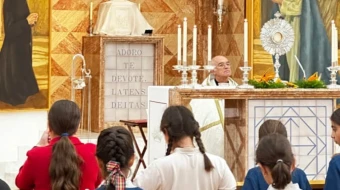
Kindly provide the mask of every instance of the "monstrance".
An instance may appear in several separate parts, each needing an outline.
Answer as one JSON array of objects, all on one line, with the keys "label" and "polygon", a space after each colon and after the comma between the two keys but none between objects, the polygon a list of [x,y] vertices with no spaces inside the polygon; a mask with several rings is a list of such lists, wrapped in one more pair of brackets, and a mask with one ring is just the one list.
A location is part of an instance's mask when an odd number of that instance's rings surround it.
[{"label": "monstrance", "polygon": [[275,57],[275,65],[274,63],[275,71],[275,76],[274,80],[280,78],[279,75],[279,68],[281,65],[279,61],[279,57],[282,55],[286,54],[292,47],[294,42],[294,31],[292,27],[288,22],[283,19],[280,18],[281,14],[278,12],[274,14],[275,18],[272,19],[265,23],[261,30],[260,38],[262,43],[263,48],[269,53]]}]

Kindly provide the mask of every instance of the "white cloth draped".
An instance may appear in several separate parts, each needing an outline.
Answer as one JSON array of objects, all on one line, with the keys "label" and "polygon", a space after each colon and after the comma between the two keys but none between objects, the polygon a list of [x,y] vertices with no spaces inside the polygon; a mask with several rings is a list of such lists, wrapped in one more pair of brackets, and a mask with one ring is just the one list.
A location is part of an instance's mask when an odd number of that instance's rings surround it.
[{"label": "white cloth draped", "polygon": [[139,10],[137,5],[135,3],[125,0],[116,0],[104,2],[100,4],[98,12],[98,16],[96,24],[94,28],[94,34],[109,35],[142,35],[147,29],[152,30],[153,29],[146,20]]},{"label": "white cloth draped", "polygon": [[[207,152],[224,158],[224,108],[225,103],[224,99],[194,99],[190,101],[190,106],[196,120],[199,124],[202,137],[201,138]],[[206,86],[217,86],[215,81],[209,77],[204,80],[202,84]],[[229,77],[229,84],[232,85],[237,86],[236,82]]]}]

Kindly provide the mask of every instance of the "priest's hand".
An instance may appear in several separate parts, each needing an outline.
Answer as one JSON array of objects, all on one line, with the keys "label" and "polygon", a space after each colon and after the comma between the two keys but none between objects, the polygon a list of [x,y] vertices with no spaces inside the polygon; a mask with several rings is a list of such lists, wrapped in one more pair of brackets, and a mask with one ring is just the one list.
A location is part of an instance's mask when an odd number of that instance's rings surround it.
[{"label": "priest's hand", "polygon": [[283,0],[272,0],[272,2],[277,3],[277,4],[282,5]]},{"label": "priest's hand", "polygon": [[26,18],[27,20],[29,25],[31,26],[35,25],[36,21],[37,23],[38,18],[38,14],[36,13],[32,13]]}]

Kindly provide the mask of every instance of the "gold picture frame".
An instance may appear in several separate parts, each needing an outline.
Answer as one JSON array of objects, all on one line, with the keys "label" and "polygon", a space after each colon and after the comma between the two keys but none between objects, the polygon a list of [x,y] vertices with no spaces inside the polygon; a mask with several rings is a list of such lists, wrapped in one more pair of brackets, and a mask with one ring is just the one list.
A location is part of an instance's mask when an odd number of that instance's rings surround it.
[{"label": "gold picture frame", "polygon": [[[51,1],[31,0],[27,0],[28,5],[30,13],[38,13],[39,16],[37,22],[31,27],[32,35],[32,66],[34,73],[35,78],[38,85],[38,92],[31,95],[26,98],[23,103],[14,103],[9,101],[7,102],[0,100],[0,112],[15,111],[43,110],[47,110],[50,106],[50,83],[51,69],[50,67],[51,59]],[[4,26],[4,0],[0,0],[0,50],[2,51],[4,39],[5,39]]]},{"label": "gold picture frame", "polygon": [[[264,50],[261,44],[260,35],[261,29],[265,21],[262,21],[263,16],[261,11],[261,7],[263,8],[261,4],[264,0],[252,0],[250,1],[246,0],[246,17],[248,20],[249,25],[248,30],[248,45],[249,43],[248,51],[249,65],[252,66],[251,77],[264,75],[262,74],[267,73],[274,73],[273,60],[272,56]],[[326,31],[328,37],[330,40],[331,30],[331,20],[335,20],[336,26],[340,28],[340,1],[335,0],[331,0],[327,1],[318,0],[317,2],[320,8],[320,14],[322,18]],[[270,3],[273,1],[267,0],[266,3]],[[338,51],[339,56],[340,55],[340,51]],[[338,6],[334,6],[335,3]],[[339,34],[340,38],[340,32]]]}]

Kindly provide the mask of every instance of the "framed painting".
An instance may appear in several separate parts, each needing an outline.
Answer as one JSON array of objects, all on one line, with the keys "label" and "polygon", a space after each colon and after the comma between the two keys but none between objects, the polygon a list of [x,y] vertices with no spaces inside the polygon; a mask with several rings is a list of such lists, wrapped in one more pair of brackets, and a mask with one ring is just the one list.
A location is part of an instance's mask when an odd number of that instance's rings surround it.
[{"label": "framed painting", "polygon": [[322,74],[322,78],[328,85],[330,72],[326,68],[332,65],[331,56],[331,20],[335,21],[336,26],[340,27],[340,1],[336,0],[330,0],[326,1],[322,0],[253,0],[251,1],[246,1],[246,14],[249,21],[249,61],[253,68],[252,73],[252,77],[260,76],[266,73],[274,73],[273,60],[273,56],[265,51],[261,43],[260,37],[261,33],[261,29],[266,22],[273,18],[275,13],[278,11],[282,14],[281,19],[285,19],[292,27],[294,31],[294,44],[288,53],[280,57],[280,75],[281,79],[294,82],[302,78],[303,74],[302,70],[298,63],[298,59],[307,76],[311,75],[316,72]]},{"label": "framed painting", "polygon": [[50,81],[50,23],[51,14],[50,1],[32,0],[0,0],[0,90],[0,111],[19,110],[49,109],[49,99],[50,95],[49,91]]}]

